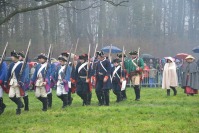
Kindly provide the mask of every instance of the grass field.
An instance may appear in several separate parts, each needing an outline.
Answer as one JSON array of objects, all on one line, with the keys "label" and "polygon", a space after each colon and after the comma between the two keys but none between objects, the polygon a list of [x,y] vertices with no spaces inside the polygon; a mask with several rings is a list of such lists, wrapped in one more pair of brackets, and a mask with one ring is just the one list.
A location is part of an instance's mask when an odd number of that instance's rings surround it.
[{"label": "grass field", "polygon": [[16,117],[15,113],[16,105],[9,99],[7,95],[4,95],[4,100],[7,106],[7,107],[3,115],[0,116],[0,132],[4,133],[9,132],[18,132],[39,133],[48,132],[57,133],[61,132],[84,133],[110,133],[122,133],[126,132],[128,133],[147,132],[158,133],[163,132],[168,133],[172,132],[177,133],[199,133],[199,95],[191,96],[186,96],[183,92],[179,87],[177,96],[173,96],[167,97],[165,90],[159,89],[153,89],[143,88],[141,92],[141,101],[138,102],[134,101],[134,93],[132,89],[128,88],[127,93],[128,99],[119,103],[115,103],[116,98],[111,91],[111,102],[109,107],[105,106],[97,106],[97,99],[95,94],[93,90],[92,106],[83,106],[80,98],[75,94],[73,96],[73,104],[65,110],[61,109],[61,102],[56,96],[54,90],[53,95],[53,108],[45,112],[41,112],[41,103],[34,97],[34,93],[32,92],[29,93],[30,99],[30,111],[28,112],[22,111],[22,115]]}]

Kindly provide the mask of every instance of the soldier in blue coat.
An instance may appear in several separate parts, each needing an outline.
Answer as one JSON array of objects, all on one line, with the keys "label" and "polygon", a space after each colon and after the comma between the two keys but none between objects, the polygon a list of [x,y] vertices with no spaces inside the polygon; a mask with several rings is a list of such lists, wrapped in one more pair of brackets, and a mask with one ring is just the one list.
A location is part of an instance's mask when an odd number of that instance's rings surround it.
[{"label": "soldier in blue coat", "polygon": [[50,66],[51,70],[50,79],[51,83],[49,92],[47,94],[47,100],[48,108],[51,108],[52,106],[52,89],[54,86],[54,82],[53,78],[55,75],[56,68],[55,64],[51,63]]},{"label": "soldier in blue coat", "polygon": [[[24,102],[25,106],[24,109],[25,111],[29,111],[29,100],[28,93],[30,81],[30,69],[28,64],[27,63],[24,71],[24,75],[25,75],[23,80],[25,81],[24,84],[23,89],[25,93],[23,97]],[[19,61],[21,61],[21,63],[24,63],[24,60],[25,56],[23,51],[18,53],[19,55]]]},{"label": "soldier in blue coat", "polygon": [[[22,65],[22,64],[19,60],[19,55],[15,50],[11,52],[12,61],[14,61],[10,64],[6,78],[5,83],[5,84],[9,85],[6,87],[9,88],[9,98],[17,105],[16,114],[19,115],[21,114],[21,108],[24,106],[20,98],[23,94],[22,93],[22,89],[23,89],[21,85],[20,86],[20,82],[24,82],[19,78],[22,78],[22,80],[24,75],[23,75],[20,77],[20,73]],[[7,84],[8,83],[10,84]]]},{"label": "soldier in blue coat", "polygon": [[69,85],[71,73],[71,66],[66,64],[67,62],[67,58],[61,55],[58,58],[58,59],[60,63],[60,65],[56,71],[55,78],[55,79],[57,82],[57,97],[61,99],[63,103],[63,104],[62,108],[66,108],[68,104],[68,99]]},{"label": "soldier in blue coat", "polygon": [[83,106],[85,105],[89,105],[89,103],[88,99],[90,94],[91,88],[91,81],[90,83],[91,71],[90,66],[87,65],[89,65],[88,62],[88,55],[86,54],[82,55],[80,55],[79,58],[79,62],[76,67],[75,76],[76,83],[77,89],[77,93],[81,98],[83,102]]},{"label": "soldier in blue coat", "polygon": [[6,106],[3,101],[3,94],[4,82],[6,78],[7,70],[7,66],[5,62],[4,61],[2,62],[2,59],[1,57],[0,59],[0,63],[1,61],[2,63],[1,62],[0,70],[0,87],[1,85],[0,90],[0,115],[3,113],[5,108],[6,108]]},{"label": "soldier in blue coat", "polygon": [[99,106],[103,105],[108,106],[109,106],[109,89],[111,89],[111,82],[110,78],[111,70],[111,64],[109,60],[105,58],[103,51],[97,51],[97,56],[99,61],[97,62],[96,67],[96,94],[99,102]]},{"label": "soldier in blue coat", "polygon": [[115,59],[113,60],[113,64],[114,66],[112,67],[111,74],[111,80],[112,84],[113,92],[116,96],[117,98],[116,102],[118,102],[122,101],[121,90],[122,81],[124,74],[122,70],[121,71],[121,66],[118,64],[120,64],[120,60],[119,59]]},{"label": "soldier in blue coat", "polygon": [[39,64],[36,67],[35,71],[31,80],[31,84],[34,84],[35,86],[35,95],[38,99],[39,100],[42,102],[43,106],[42,111],[47,111],[47,94],[50,90],[50,86],[51,84],[50,80],[51,74],[51,64],[48,64],[47,60],[47,56],[46,55],[42,53],[43,54],[38,55],[37,59],[38,59]]}]

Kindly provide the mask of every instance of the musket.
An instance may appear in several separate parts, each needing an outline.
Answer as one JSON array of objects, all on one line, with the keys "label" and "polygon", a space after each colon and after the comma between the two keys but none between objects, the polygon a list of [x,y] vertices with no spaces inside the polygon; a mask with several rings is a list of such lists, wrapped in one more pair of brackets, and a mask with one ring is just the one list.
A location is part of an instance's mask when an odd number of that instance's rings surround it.
[{"label": "musket", "polygon": [[94,62],[96,57],[96,53],[98,45],[98,42],[95,47],[93,58],[92,65],[92,70],[93,68]]},{"label": "musket", "polygon": [[31,40],[30,38],[29,42],[26,52],[23,62],[20,72],[19,71],[18,83],[20,86],[21,91],[24,92],[24,90],[22,89],[24,85],[23,81],[21,81],[22,75],[24,72],[26,68],[28,60],[29,49],[31,45]]},{"label": "musket", "polygon": [[121,71],[121,76],[119,77],[122,77],[122,74],[124,62],[124,45],[123,47],[122,54],[122,58]]},{"label": "musket", "polygon": [[88,73],[90,66],[90,50],[91,44],[89,44],[88,57],[87,72],[87,79],[88,77]]},{"label": "musket", "polygon": [[72,46],[71,45],[69,56],[65,67],[64,72],[61,78],[64,79],[67,71],[67,69],[71,59],[71,51],[72,53],[73,43]]},{"label": "musket", "polygon": [[4,60],[6,51],[8,44],[8,42],[7,42],[4,49],[1,59],[0,66],[0,69]]},{"label": "musket", "polygon": [[47,62],[47,64],[44,70],[45,70],[44,72],[44,76],[43,77],[45,82],[45,80],[48,69],[51,64],[51,53],[52,55],[51,51],[51,47],[52,49],[51,43],[48,51]]},{"label": "musket", "polygon": [[109,59],[111,63],[111,57],[112,47],[112,43],[109,50]]},{"label": "musket", "polygon": [[74,66],[75,62],[74,64],[76,53],[79,41],[79,37],[77,40],[77,42],[75,48],[73,60],[73,68]]}]

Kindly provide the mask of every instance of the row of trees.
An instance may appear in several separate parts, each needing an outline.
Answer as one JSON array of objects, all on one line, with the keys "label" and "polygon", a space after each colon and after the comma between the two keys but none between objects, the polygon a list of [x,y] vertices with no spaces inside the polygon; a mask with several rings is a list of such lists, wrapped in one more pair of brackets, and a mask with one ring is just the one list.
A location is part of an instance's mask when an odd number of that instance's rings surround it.
[{"label": "row of trees", "polygon": [[[190,52],[192,47],[196,46],[199,39],[199,0],[131,0],[129,1],[113,0],[114,4],[102,0],[68,1],[66,1],[47,8],[17,14],[8,21],[0,25],[0,48],[2,49],[3,45],[8,41],[10,42],[10,51],[13,47],[17,50],[24,50],[30,38],[32,39],[32,43],[31,54],[32,56],[36,54],[47,50],[50,43],[54,45],[54,52],[56,57],[61,51],[65,50],[71,46],[71,44],[75,44],[78,38],[80,39],[78,52],[80,53],[87,52],[89,42],[93,47],[97,42],[99,45],[99,49],[106,45],[112,44],[121,47],[124,45],[126,49],[136,49],[140,46],[142,52],[153,54],[157,56],[173,55],[178,52]],[[31,7],[37,7],[51,3],[44,0],[40,2],[33,0],[1,0],[0,5],[0,22],[2,21],[13,12],[19,9],[23,9]],[[120,3],[117,5],[114,3]]]}]

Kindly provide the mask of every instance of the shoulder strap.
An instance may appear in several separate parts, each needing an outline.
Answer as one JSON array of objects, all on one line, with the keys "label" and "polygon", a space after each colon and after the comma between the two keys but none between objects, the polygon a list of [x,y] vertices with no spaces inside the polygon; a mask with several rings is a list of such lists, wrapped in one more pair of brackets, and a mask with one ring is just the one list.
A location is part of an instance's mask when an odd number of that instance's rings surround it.
[{"label": "shoulder strap", "polygon": [[89,63],[87,62],[83,63],[78,69],[78,74],[82,69],[83,68]]},{"label": "shoulder strap", "polygon": [[100,65],[101,65],[105,72],[107,72],[107,71],[102,63],[104,60],[102,61],[100,61]]}]

